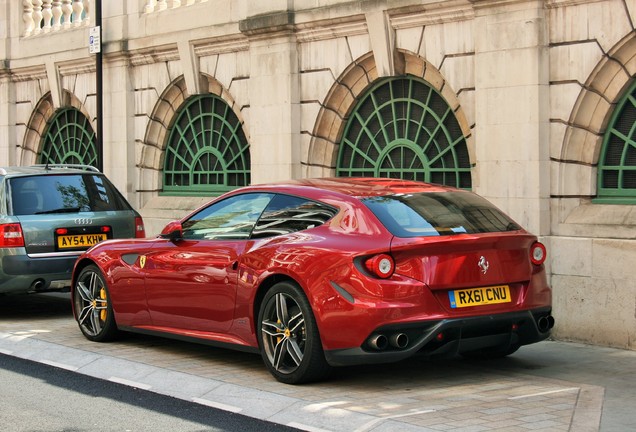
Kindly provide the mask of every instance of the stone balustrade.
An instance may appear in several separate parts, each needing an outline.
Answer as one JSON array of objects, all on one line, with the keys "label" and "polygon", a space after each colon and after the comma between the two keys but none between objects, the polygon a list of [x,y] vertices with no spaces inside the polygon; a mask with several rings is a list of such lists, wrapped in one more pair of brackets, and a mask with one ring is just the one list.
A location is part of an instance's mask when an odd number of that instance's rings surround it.
[{"label": "stone balustrade", "polygon": [[[91,0],[22,0],[23,5],[24,37],[65,30],[89,25],[91,17]],[[147,14],[191,5],[198,3],[204,3],[209,0],[148,0],[143,10]]]},{"label": "stone balustrade", "polygon": [[25,25],[23,35],[26,37],[33,36],[44,33],[56,32],[89,25],[91,0],[23,0],[23,20]]},{"label": "stone balustrade", "polygon": [[183,6],[188,6],[192,5],[196,3],[203,3],[209,0],[148,0],[144,10],[145,13],[150,13],[158,11],[162,11],[168,9],[174,9]]}]

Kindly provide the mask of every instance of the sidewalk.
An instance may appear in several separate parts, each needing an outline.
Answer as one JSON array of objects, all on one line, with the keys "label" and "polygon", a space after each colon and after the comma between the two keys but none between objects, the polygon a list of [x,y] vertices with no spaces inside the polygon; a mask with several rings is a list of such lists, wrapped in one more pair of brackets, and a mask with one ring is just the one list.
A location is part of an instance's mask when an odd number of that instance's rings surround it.
[{"label": "sidewalk", "polygon": [[130,335],[114,343],[102,344],[89,342],[81,334],[71,316],[67,297],[42,298],[26,297],[0,300],[0,352],[175,397],[310,431],[512,431],[636,431],[636,352],[549,341],[526,347],[507,359],[485,362],[460,360],[430,361],[415,359],[397,364],[342,368],[327,382],[300,386],[291,386],[277,383],[266,370],[259,356],[160,338]]}]

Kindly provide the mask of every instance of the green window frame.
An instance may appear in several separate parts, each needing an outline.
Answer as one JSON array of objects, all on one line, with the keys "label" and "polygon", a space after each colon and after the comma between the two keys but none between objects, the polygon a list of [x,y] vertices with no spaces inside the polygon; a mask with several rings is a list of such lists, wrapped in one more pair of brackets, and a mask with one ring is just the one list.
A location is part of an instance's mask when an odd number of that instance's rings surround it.
[{"label": "green window frame", "polygon": [[250,183],[250,159],[249,146],[240,121],[229,105],[220,97],[211,94],[194,96],[186,100],[178,111],[173,124],[169,129],[165,158],[163,178],[164,182],[163,191],[167,194],[183,194],[222,193]]},{"label": "green window frame", "polygon": [[636,82],[634,82],[615,108],[604,136],[598,164],[597,197],[593,202],[598,203],[631,204],[636,203]]},{"label": "green window frame", "polygon": [[361,98],[348,119],[340,146],[336,172],[338,176],[361,176],[398,178],[443,184],[466,189],[472,189],[471,168],[466,140],[454,112],[438,91],[425,81],[414,77],[407,76],[382,80],[370,88]]},{"label": "green window frame", "polygon": [[98,157],[96,143],[96,136],[88,118],[79,110],[71,107],[58,110],[48,122],[43,133],[41,151],[38,157],[38,163],[45,164],[80,164],[96,166]]}]

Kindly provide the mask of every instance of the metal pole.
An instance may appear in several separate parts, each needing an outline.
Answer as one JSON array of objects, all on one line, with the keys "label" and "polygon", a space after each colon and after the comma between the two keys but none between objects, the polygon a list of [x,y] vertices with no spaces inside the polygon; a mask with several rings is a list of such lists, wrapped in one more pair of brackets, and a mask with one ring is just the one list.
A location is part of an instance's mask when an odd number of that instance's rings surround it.
[{"label": "metal pole", "polygon": [[[103,118],[103,88],[102,65],[102,50],[100,46],[99,50],[96,54],[96,106],[97,121],[96,138],[97,162],[97,168],[101,171],[103,171]],[[101,0],[95,0],[95,25],[99,27],[99,35],[100,45],[102,45],[102,11]]]}]

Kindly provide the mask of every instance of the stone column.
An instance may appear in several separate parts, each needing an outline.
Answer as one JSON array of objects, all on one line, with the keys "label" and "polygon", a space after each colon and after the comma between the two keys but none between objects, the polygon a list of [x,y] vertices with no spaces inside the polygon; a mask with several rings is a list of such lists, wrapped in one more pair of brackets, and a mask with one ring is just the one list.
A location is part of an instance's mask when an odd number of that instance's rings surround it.
[{"label": "stone column", "polygon": [[134,5],[129,2],[123,6],[116,3],[102,2],[102,16],[103,84],[103,134],[104,172],[120,191],[136,209],[140,208],[140,196],[136,192],[138,183],[135,153],[135,96],[130,64],[128,56],[117,41],[128,40],[128,30],[127,20],[128,14],[137,16],[141,7],[136,1]]},{"label": "stone column", "polygon": [[254,17],[240,22],[240,30],[250,37],[250,115],[249,134],[251,158],[251,178],[253,184],[300,177],[300,93],[297,44],[295,35],[290,27],[293,21],[293,14],[288,12],[281,12],[263,16]]},{"label": "stone column", "polygon": [[[16,144],[15,113],[16,108],[15,101],[15,85],[11,82],[9,66],[9,60],[0,62],[0,166],[12,165],[15,164],[16,151]],[[4,11],[9,11],[8,15],[0,16],[0,41],[4,41],[0,45],[0,59],[9,59],[11,56],[11,39],[18,39],[18,30],[21,22],[18,17],[22,18],[24,10],[22,2],[15,4],[14,9],[10,11],[7,5],[3,3],[2,7]]]},{"label": "stone column", "polygon": [[13,127],[15,124],[15,106],[14,87],[10,81],[9,74],[0,69],[0,166],[12,165],[15,164],[16,143],[15,140],[15,130]]},{"label": "stone column", "polygon": [[103,118],[104,126],[103,130],[104,172],[135,208],[139,208],[136,191],[135,143],[134,126],[134,92],[130,77],[128,62],[125,58],[115,59],[111,57],[104,65],[103,74],[103,88],[109,90],[104,92],[103,99]]},{"label": "stone column", "polygon": [[550,180],[549,157],[549,65],[547,15],[543,1],[500,2],[496,0],[479,0],[474,3],[475,11],[475,66],[476,148],[477,162],[474,185],[477,192],[493,201],[525,227],[537,235],[549,235],[549,190]]}]

